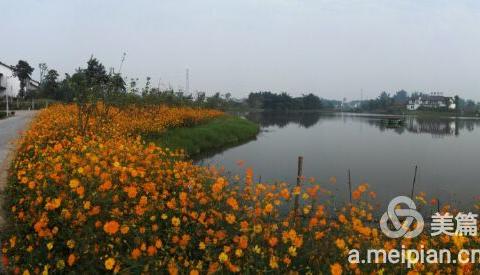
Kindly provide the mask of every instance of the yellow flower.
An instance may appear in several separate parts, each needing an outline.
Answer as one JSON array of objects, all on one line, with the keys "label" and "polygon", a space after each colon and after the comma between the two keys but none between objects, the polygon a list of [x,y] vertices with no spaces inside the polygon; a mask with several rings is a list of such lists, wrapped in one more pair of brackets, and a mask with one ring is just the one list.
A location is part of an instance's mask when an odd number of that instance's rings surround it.
[{"label": "yellow flower", "polygon": [[270,268],[274,269],[278,269],[279,265],[278,267],[278,261],[277,257],[273,256],[270,259],[269,264]]},{"label": "yellow flower", "polygon": [[115,264],[115,259],[110,257],[110,258],[107,259],[104,264],[106,269],[108,270],[112,270]]},{"label": "yellow flower", "polygon": [[233,224],[234,223],[236,219],[235,215],[231,214],[227,214],[225,220],[226,218],[226,220],[229,224]]},{"label": "yellow flower", "polygon": [[173,217],[171,220],[173,226],[178,227],[180,224],[180,219],[176,217]]},{"label": "yellow flower", "polygon": [[70,188],[75,189],[79,186],[80,182],[78,179],[71,179],[69,183]]},{"label": "yellow flower", "polygon": [[227,254],[225,252],[221,252],[223,253],[220,253],[219,257],[218,257],[220,262],[223,262],[221,263],[228,261],[228,257],[229,258]]},{"label": "yellow flower", "polygon": [[63,260],[58,260],[56,264],[56,267],[61,270],[65,267],[65,261]]},{"label": "yellow flower", "polygon": [[240,258],[241,257],[243,256],[243,250],[241,249],[236,249],[235,251],[235,255]]},{"label": "yellow flower", "polygon": [[68,240],[67,243],[67,247],[71,249],[75,247],[75,241],[73,240]]},{"label": "yellow flower", "polygon": [[273,210],[273,205],[270,203],[268,203],[265,207],[264,211],[266,211],[264,212],[268,214],[271,213]]},{"label": "yellow flower", "polygon": [[47,242],[47,246],[48,250],[52,250],[53,248],[53,242],[49,242],[48,244]]},{"label": "yellow flower", "polygon": [[204,250],[206,247],[205,243],[204,242],[200,242],[199,244],[199,248],[200,250]]},{"label": "yellow flower", "polygon": [[289,254],[294,257],[297,255],[297,251],[296,250],[298,249],[294,246],[290,246],[288,250]]}]

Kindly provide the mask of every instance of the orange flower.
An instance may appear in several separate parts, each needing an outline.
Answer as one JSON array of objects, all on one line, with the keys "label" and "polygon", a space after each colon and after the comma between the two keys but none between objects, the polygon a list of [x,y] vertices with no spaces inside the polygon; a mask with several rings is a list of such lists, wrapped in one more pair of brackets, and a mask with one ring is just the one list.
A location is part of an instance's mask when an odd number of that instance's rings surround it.
[{"label": "orange flower", "polygon": [[110,189],[112,186],[112,185],[111,181],[105,181],[104,183],[100,185],[99,189],[102,191],[106,191]]},{"label": "orange flower", "polygon": [[264,211],[266,211],[264,212],[268,214],[271,213],[273,210],[273,205],[270,203],[268,203],[265,207]]},{"label": "orange flower", "polygon": [[115,221],[110,221],[106,223],[105,223],[103,228],[105,232],[111,235],[115,234],[119,229],[119,223]]},{"label": "orange flower", "polygon": [[180,201],[182,205],[186,205],[187,203],[187,193],[185,192],[180,192],[179,197]]},{"label": "orange flower", "polygon": [[137,188],[134,186],[127,186],[129,187],[125,187],[124,190],[127,194],[129,198],[135,198],[137,194]]},{"label": "orange flower", "polygon": [[59,208],[61,204],[62,200],[61,198],[58,198],[54,199],[46,203],[48,204],[45,205],[45,209],[49,210],[53,210]]},{"label": "orange flower", "polygon": [[152,256],[156,254],[157,253],[157,249],[153,246],[148,246],[147,250],[147,254],[150,256]]},{"label": "orange flower", "polygon": [[236,199],[232,197],[229,197],[226,202],[231,208],[232,206],[232,209],[237,210],[239,209],[238,203]]},{"label": "orange flower", "polygon": [[125,225],[121,226],[120,230],[122,234],[127,234],[129,231],[129,227]]},{"label": "orange flower", "polygon": [[357,200],[360,199],[361,195],[361,191],[357,190],[356,190],[352,192],[352,195],[353,199]]},{"label": "orange flower", "polygon": [[335,242],[336,246],[340,249],[343,250],[345,247],[345,241],[342,239],[337,239]]},{"label": "orange flower", "polygon": [[278,242],[278,238],[274,237],[270,237],[268,241],[268,242],[271,247],[275,247],[276,246]]},{"label": "orange flower", "polygon": [[330,266],[330,270],[332,275],[341,275],[342,273],[342,268],[340,264],[336,263]]},{"label": "orange flower", "polygon": [[84,195],[85,189],[83,186],[80,186],[76,188],[75,192],[81,197],[85,196]]},{"label": "orange flower", "polygon": [[231,214],[227,214],[225,220],[226,218],[226,220],[229,224],[233,224],[234,223],[236,219],[235,215]]},{"label": "orange flower", "polygon": [[239,240],[239,247],[242,249],[246,249],[248,246],[248,237],[244,235],[242,235]]},{"label": "orange flower", "polygon": [[136,260],[137,259],[141,256],[141,250],[137,248],[136,248],[134,249],[133,249],[131,253],[131,257]]},{"label": "orange flower", "polygon": [[67,263],[70,267],[71,266],[75,263],[76,259],[76,258],[74,254],[71,254],[68,256]]}]

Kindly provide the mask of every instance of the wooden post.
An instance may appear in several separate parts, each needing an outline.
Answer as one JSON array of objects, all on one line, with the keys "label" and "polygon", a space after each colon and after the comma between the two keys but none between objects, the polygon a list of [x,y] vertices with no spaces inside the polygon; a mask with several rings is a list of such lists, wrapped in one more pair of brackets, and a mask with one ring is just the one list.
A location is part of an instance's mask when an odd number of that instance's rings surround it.
[{"label": "wooden post", "polygon": [[416,179],[418,167],[416,164],[415,169],[415,171],[412,185],[411,194],[411,199],[413,200],[414,191]]},{"label": "wooden post", "polygon": [[350,204],[352,204],[352,192],[351,177],[351,173],[349,168],[348,170],[348,182],[349,192],[349,196]]},{"label": "wooden post", "polygon": [[[297,178],[296,187],[297,189],[301,187],[302,174],[303,170],[303,157],[299,155],[298,159]],[[296,194],[295,196],[294,213],[295,216],[294,217],[296,225],[298,225],[298,214],[299,202],[299,198],[300,194]]]}]

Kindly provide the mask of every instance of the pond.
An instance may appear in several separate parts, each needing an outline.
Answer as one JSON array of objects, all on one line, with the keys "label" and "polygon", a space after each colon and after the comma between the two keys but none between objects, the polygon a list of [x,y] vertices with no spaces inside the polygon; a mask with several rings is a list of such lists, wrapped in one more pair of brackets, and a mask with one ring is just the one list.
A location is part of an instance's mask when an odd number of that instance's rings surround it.
[{"label": "pond", "polygon": [[[402,195],[410,196],[416,165],[418,169],[415,186],[415,193],[425,192],[428,198],[439,198],[441,205],[449,203],[464,211],[471,210],[480,192],[480,120],[465,118],[430,118],[408,116],[402,125],[397,127],[389,127],[385,123],[386,116],[375,115],[340,113],[329,114],[312,112],[284,113],[257,112],[245,114],[247,118],[260,124],[262,129],[257,139],[200,160],[201,165],[221,165],[234,174],[243,174],[245,167],[252,167],[256,178],[266,182],[285,181],[295,185],[297,169],[297,156],[304,156],[304,174],[306,178],[313,177],[326,188],[334,191],[335,204],[341,205],[347,201],[349,196],[347,170],[350,169],[353,188],[366,181],[376,193],[378,205],[382,207],[395,196]],[[237,165],[239,159],[246,163],[243,168]],[[336,178],[336,184],[329,183],[331,176]]]}]

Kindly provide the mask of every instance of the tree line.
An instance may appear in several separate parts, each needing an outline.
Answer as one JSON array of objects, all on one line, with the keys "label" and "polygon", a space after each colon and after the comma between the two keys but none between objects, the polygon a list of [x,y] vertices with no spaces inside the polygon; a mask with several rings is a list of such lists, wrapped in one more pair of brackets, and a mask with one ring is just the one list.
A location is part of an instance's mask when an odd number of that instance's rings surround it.
[{"label": "tree line", "polygon": [[[101,100],[110,105],[139,104],[165,104],[175,106],[191,106],[222,109],[258,109],[278,111],[297,110],[312,110],[339,109],[352,111],[381,112],[397,112],[404,111],[406,105],[411,98],[428,95],[426,93],[418,92],[410,93],[404,90],[400,90],[394,93],[381,92],[376,98],[348,103],[337,100],[324,99],[310,93],[295,97],[284,92],[276,93],[269,91],[251,92],[245,100],[234,99],[230,93],[216,93],[208,97],[205,92],[198,91],[194,93],[187,93],[181,90],[175,90],[171,87],[164,89],[151,86],[151,78],[147,77],[144,87],[139,87],[138,79],[132,78],[126,84],[126,79],[112,69],[108,72],[100,61],[92,56],[87,62],[86,68],[79,68],[71,75],[66,73],[62,79],[56,69],[49,69],[45,63],[40,64],[40,88],[36,91],[26,91],[26,84],[34,69],[26,61],[21,60],[13,67],[15,76],[20,79],[20,89],[18,97],[22,99],[39,98],[65,102],[77,102],[83,100],[84,96],[97,100]],[[479,113],[480,105],[473,100],[465,99],[455,96],[456,111],[466,113]],[[83,89],[89,93],[79,93],[79,85],[83,85]]]},{"label": "tree line", "polygon": [[[426,97],[431,95],[423,92],[414,92],[410,93],[404,90],[401,90],[391,94],[384,91],[380,93],[380,95],[373,99],[361,101],[357,106],[350,106],[346,107],[353,110],[362,111],[374,111],[393,112],[401,110],[404,110],[410,99],[421,97]],[[478,113],[480,109],[480,104],[470,99],[464,99],[457,95],[453,96],[456,108],[453,110],[449,110],[446,108],[442,109],[438,109],[438,111],[446,111],[468,113]]]},{"label": "tree line", "polygon": [[322,99],[315,95],[311,93],[297,97],[293,97],[288,94],[284,92],[279,94],[268,91],[262,91],[258,92],[250,93],[246,101],[249,108],[279,111],[292,110],[309,110],[332,109],[341,102],[339,101]]},{"label": "tree line", "polygon": [[[244,108],[246,103],[233,98],[230,93],[216,93],[208,97],[205,92],[198,91],[194,93],[187,93],[181,90],[175,90],[171,87],[164,89],[151,86],[151,78],[147,77],[144,86],[140,87],[138,78],[132,78],[128,81],[119,73],[115,73],[113,69],[108,72],[103,64],[96,58],[92,57],[88,60],[85,68],[79,68],[72,74],[67,73],[61,78],[57,70],[50,68],[44,63],[39,64],[40,72],[40,85],[38,90],[27,92],[24,88],[26,84],[22,84],[21,89],[18,94],[17,98],[24,99],[48,99],[60,102],[65,102],[69,103],[78,102],[87,99],[94,101],[100,100],[105,102],[109,105],[144,104],[166,104],[172,106],[191,106],[222,109],[237,108]],[[20,60],[15,70],[16,74],[22,83],[26,83],[34,70],[27,62]]]}]

